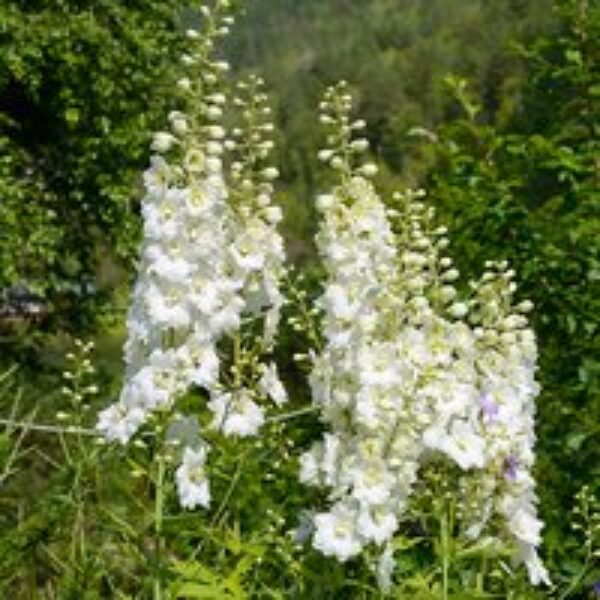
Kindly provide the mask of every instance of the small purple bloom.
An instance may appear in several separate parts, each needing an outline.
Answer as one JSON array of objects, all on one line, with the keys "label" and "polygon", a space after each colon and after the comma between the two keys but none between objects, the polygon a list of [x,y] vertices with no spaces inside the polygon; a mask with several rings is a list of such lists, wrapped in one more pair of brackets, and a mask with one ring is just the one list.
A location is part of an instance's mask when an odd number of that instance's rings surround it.
[{"label": "small purple bloom", "polygon": [[505,462],[505,470],[504,472],[505,478],[515,482],[517,475],[518,459],[514,455],[510,455]]},{"label": "small purple bloom", "polygon": [[592,589],[593,591],[596,596],[596,597],[600,597],[600,580],[598,580],[593,584]]},{"label": "small purple bloom", "polygon": [[493,401],[489,393],[485,392],[487,393],[483,393],[480,399],[480,405],[482,410],[484,414],[491,422],[495,421],[497,417],[499,412],[499,408],[497,404]]}]

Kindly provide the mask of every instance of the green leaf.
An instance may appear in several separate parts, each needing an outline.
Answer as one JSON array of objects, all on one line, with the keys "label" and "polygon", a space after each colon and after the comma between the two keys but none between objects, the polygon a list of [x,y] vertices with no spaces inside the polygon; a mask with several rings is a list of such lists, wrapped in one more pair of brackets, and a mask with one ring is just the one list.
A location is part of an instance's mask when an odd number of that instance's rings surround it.
[{"label": "green leaf", "polygon": [[71,107],[65,110],[65,120],[69,126],[73,127],[77,125],[80,119],[80,110],[75,107]]},{"label": "green leaf", "polygon": [[571,49],[567,49],[565,52],[565,58],[570,62],[579,65],[583,64],[582,63],[582,56],[580,51],[579,50]]}]

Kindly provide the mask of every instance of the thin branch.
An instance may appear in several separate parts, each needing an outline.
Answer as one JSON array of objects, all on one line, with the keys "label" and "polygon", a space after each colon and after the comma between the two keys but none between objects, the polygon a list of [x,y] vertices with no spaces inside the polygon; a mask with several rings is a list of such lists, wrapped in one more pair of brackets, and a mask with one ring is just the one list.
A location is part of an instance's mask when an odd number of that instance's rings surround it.
[{"label": "thin branch", "polygon": [[266,421],[268,423],[276,423],[284,421],[308,414],[310,414],[318,411],[320,407],[314,406],[310,406],[298,410],[267,418]]},{"label": "thin branch", "polygon": [[0,419],[0,424],[12,429],[18,429],[28,431],[34,431],[58,434],[76,434],[96,437],[100,437],[101,435],[97,430],[81,428],[70,426],[65,427],[26,422],[17,421],[10,419]]}]

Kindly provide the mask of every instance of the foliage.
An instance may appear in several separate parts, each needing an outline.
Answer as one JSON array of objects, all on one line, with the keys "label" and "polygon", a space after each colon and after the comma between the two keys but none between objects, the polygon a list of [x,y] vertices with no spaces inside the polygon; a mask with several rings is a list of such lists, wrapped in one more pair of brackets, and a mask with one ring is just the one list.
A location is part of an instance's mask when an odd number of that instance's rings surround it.
[{"label": "foliage", "polygon": [[140,169],[146,160],[145,150],[150,132],[165,112],[171,57],[181,41],[177,30],[182,8],[179,1],[119,3],[109,1],[79,2],[65,0],[58,2],[8,0],[0,8],[0,179],[2,244],[0,250],[0,291],[22,283],[43,296],[52,306],[58,325],[77,327],[90,320],[119,278],[115,270],[115,260],[130,264],[138,230],[135,199]]},{"label": "foliage", "polygon": [[503,122],[520,103],[521,62],[508,51],[514,40],[525,42],[552,25],[551,1],[474,0],[360,0],[349,3],[343,0],[255,0],[246,4],[246,12],[230,41],[228,53],[235,68],[260,70],[277,101],[277,123],[282,132],[279,147],[279,167],[284,182],[295,194],[283,200],[293,258],[309,259],[312,248],[304,241],[314,235],[315,211],[308,200],[317,186],[319,167],[316,157],[319,146],[317,133],[312,125],[313,112],[324,87],[340,79],[349,81],[357,98],[359,112],[370,124],[367,135],[374,151],[395,174],[411,185],[423,177],[429,163],[413,155],[408,131],[416,125],[432,127],[456,115],[456,107],[449,101],[441,80],[450,71],[472,80],[478,95],[485,99],[485,114]]},{"label": "foliage", "polygon": [[450,220],[457,235],[453,242],[462,267],[472,275],[482,262],[498,252],[518,268],[522,292],[536,303],[535,327],[540,340],[542,395],[539,403],[540,471],[543,498],[551,528],[547,536],[556,561],[571,546],[564,540],[569,535],[563,515],[576,491],[586,483],[600,483],[599,428],[600,401],[598,323],[600,290],[598,272],[600,252],[598,165],[598,126],[600,115],[597,97],[600,74],[598,70],[600,7],[582,2],[559,2],[557,7],[562,21],[559,33],[521,50],[528,63],[528,83],[524,91],[524,113],[516,116],[513,126],[503,130],[483,122],[479,104],[469,96],[464,80],[452,78],[447,81],[468,117],[456,119],[440,128],[435,163],[429,179],[432,199]]}]

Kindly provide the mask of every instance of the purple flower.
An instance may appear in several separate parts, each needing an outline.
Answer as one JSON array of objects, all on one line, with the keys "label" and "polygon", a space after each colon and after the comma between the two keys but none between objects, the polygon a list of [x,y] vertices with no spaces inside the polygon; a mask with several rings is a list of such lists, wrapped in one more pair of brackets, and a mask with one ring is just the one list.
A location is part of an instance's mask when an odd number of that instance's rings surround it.
[{"label": "purple flower", "polygon": [[481,395],[480,402],[480,406],[485,416],[492,422],[496,420],[499,412],[499,408],[497,404],[493,401],[489,393],[486,392]]},{"label": "purple flower", "polygon": [[506,479],[513,481],[516,481],[518,463],[518,459],[514,455],[510,455],[505,462],[505,469],[504,474]]},{"label": "purple flower", "polygon": [[592,589],[593,591],[596,596],[596,597],[600,597],[600,580],[598,580],[593,584]]}]

